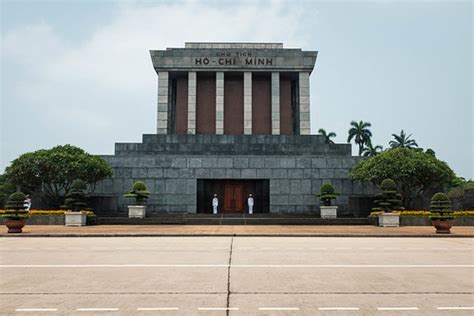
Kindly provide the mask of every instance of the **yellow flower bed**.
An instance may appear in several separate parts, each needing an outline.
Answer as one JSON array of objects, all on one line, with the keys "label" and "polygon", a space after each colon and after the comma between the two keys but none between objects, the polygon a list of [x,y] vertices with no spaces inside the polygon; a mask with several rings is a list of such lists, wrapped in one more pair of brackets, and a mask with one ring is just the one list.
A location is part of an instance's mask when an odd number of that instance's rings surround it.
[{"label": "yellow flower bed", "polygon": [[[28,214],[31,216],[63,216],[64,214],[64,212],[68,212],[72,210],[30,210]],[[87,216],[95,216],[95,213],[92,211],[84,211],[82,212],[86,212]],[[6,210],[1,210],[0,208],[0,215],[6,213]]]},{"label": "yellow flower bed", "polygon": [[[402,216],[432,216],[433,214],[431,211],[427,210],[402,210],[404,211],[399,211],[401,217]],[[452,213],[454,217],[474,217],[474,210],[456,210]],[[370,213],[369,217],[376,217],[383,212],[379,211],[375,211]]]}]

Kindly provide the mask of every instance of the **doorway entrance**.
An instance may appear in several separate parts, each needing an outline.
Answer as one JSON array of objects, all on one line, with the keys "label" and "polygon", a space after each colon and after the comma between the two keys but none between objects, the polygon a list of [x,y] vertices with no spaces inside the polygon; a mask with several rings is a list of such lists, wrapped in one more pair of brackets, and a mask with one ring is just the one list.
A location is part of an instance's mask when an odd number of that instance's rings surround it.
[{"label": "doorway entrance", "polygon": [[219,200],[218,213],[230,214],[245,213],[248,211],[247,199],[250,193],[253,195],[255,204],[253,213],[269,213],[269,180],[265,179],[254,180],[212,179],[197,179],[197,213],[212,213],[212,198],[214,194],[217,194]]},{"label": "doorway entrance", "polygon": [[228,212],[242,212],[244,208],[242,207],[244,206],[243,185],[238,183],[237,184],[233,183],[234,184],[228,183],[230,184],[225,184],[224,195],[224,202],[223,211]]}]

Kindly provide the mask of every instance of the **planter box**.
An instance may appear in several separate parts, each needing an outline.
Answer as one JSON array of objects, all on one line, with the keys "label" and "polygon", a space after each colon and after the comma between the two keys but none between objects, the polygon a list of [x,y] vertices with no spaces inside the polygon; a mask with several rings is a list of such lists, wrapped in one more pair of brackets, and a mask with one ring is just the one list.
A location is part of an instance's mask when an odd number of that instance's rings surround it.
[{"label": "planter box", "polygon": [[383,213],[378,215],[379,222],[379,226],[384,227],[399,227],[400,225],[400,218],[399,213]]},{"label": "planter box", "polygon": [[129,205],[128,208],[128,217],[131,218],[145,218],[146,212],[146,206],[142,205]]},{"label": "planter box", "polygon": [[337,206],[320,206],[320,210],[321,218],[326,219],[333,219],[337,218]]},{"label": "planter box", "polygon": [[75,227],[80,226],[84,226],[86,225],[87,215],[86,213],[78,212],[65,212],[65,226],[73,226]]}]

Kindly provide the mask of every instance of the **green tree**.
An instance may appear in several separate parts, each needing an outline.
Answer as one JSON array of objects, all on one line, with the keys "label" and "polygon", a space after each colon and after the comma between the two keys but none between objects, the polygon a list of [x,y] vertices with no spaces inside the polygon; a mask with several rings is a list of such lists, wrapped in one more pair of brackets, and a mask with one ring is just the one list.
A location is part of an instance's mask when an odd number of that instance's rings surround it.
[{"label": "green tree", "polygon": [[402,147],[387,150],[377,155],[360,162],[354,166],[350,173],[351,176],[354,180],[367,181],[377,184],[382,182],[385,178],[390,178],[397,183],[398,189],[402,197],[403,206],[409,209],[412,197],[419,197],[423,192],[432,187],[437,186],[444,186],[450,184],[455,178],[455,174],[447,164],[433,156],[421,151],[412,150]]},{"label": "green tree", "polygon": [[8,180],[4,174],[0,175],[0,208],[4,208],[6,201],[7,203],[8,198],[11,194],[15,192],[15,186],[9,182],[8,181]]},{"label": "green tree", "polygon": [[20,187],[24,190],[31,192],[37,192],[52,207],[58,207],[63,204],[64,196],[68,194],[74,180],[79,179],[87,183],[92,191],[96,182],[112,175],[112,170],[104,160],[100,157],[91,155],[80,148],[69,145],[57,146],[51,149],[32,152],[23,154],[12,162],[10,166],[6,168],[5,174],[9,182]]},{"label": "green tree", "polygon": [[336,137],[336,133],[333,132],[327,133],[325,129],[321,128],[318,131],[323,137],[325,141],[326,144],[334,144],[334,141],[330,138],[332,138]]},{"label": "green tree", "polygon": [[371,157],[376,155],[380,153],[383,149],[383,147],[379,145],[373,146],[371,142],[369,142],[366,147],[363,148],[362,156],[367,157]]},{"label": "green tree", "polygon": [[413,149],[419,146],[418,145],[414,139],[410,139],[411,135],[412,134],[406,135],[406,134],[402,128],[400,135],[394,134],[391,135],[394,137],[394,140],[390,141],[389,144],[391,148],[406,147],[404,148]]},{"label": "green tree", "polygon": [[352,138],[359,147],[359,156],[361,156],[363,151],[364,146],[370,143],[370,140],[372,136],[372,132],[368,129],[372,125],[368,122],[358,121],[360,122],[353,121],[350,123],[352,127],[349,129],[347,142],[351,142]]}]

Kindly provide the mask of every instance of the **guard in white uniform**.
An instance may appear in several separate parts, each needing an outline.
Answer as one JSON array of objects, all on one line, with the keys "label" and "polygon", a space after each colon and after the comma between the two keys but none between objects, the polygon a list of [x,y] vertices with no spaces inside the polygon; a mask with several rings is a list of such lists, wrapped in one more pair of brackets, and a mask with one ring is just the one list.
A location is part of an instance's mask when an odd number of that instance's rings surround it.
[{"label": "guard in white uniform", "polygon": [[254,200],[253,196],[251,195],[253,194],[249,194],[248,201],[247,200],[248,206],[248,210],[249,214],[253,214]]},{"label": "guard in white uniform", "polygon": [[216,194],[214,194],[214,196],[212,200],[213,212],[213,214],[217,214],[217,211],[219,202]]}]

